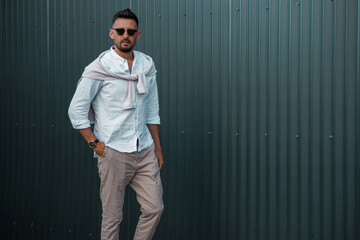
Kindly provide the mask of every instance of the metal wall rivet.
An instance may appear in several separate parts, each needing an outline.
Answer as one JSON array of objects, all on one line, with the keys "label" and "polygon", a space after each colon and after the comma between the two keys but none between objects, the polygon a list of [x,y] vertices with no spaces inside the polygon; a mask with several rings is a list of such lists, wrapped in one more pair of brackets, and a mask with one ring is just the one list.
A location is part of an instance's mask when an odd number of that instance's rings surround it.
[{"label": "metal wall rivet", "polygon": [[240,11],[239,7],[238,9],[237,7],[236,11]]},{"label": "metal wall rivet", "polygon": [[295,3],[299,6],[300,4],[300,2]]},{"label": "metal wall rivet", "polygon": [[296,138],[299,138],[300,137],[298,133],[296,136]]},{"label": "metal wall rivet", "polygon": [[266,10],[270,9],[268,8],[270,7],[266,6]]},{"label": "metal wall rivet", "polygon": [[185,131],[183,129],[182,134],[185,134]]},{"label": "metal wall rivet", "polygon": [[239,134],[240,133],[235,133],[235,136],[238,136]]},{"label": "metal wall rivet", "polygon": [[268,135],[268,133],[265,133],[264,136],[267,137]]},{"label": "metal wall rivet", "polygon": [[184,13],[184,16],[186,16],[186,13]]},{"label": "metal wall rivet", "polygon": [[333,135],[330,134],[329,137],[331,140],[333,137]]},{"label": "metal wall rivet", "polygon": [[213,133],[210,131],[207,133],[210,135]]},{"label": "metal wall rivet", "polygon": [[209,14],[212,14],[212,11],[209,11]]},{"label": "metal wall rivet", "polygon": [[32,127],[36,127],[36,124],[34,123],[33,122]]},{"label": "metal wall rivet", "polygon": [[89,237],[92,237],[92,233],[89,233]]},{"label": "metal wall rivet", "polygon": [[52,227],[48,227],[50,228],[47,230],[52,231]]},{"label": "metal wall rivet", "polygon": [[71,233],[72,231],[72,229],[69,229],[68,232]]}]

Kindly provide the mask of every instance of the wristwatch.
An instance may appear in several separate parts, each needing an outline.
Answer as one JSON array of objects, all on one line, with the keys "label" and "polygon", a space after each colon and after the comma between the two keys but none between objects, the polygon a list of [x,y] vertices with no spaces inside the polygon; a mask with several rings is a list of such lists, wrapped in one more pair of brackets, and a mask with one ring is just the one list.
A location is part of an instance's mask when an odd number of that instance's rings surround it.
[{"label": "wristwatch", "polygon": [[100,140],[96,139],[95,140],[88,143],[89,146],[92,150],[96,145],[96,143],[100,142],[98,141]]}]

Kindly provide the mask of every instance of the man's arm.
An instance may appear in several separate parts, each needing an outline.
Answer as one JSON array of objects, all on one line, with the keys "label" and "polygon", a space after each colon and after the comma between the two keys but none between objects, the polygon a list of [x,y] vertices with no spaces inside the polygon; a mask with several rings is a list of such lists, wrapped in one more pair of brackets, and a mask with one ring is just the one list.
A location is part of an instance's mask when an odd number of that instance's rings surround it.
[{"label": "man's arm", "polygon": [[163,157],[161,144],[159,130],[159,125],[157,124],[147,124],[147,126],[152,137],[155,145],[156,152],[155,152],[158,159],[159,165],[160,170],[161,170],[163,163],[164,165],[164,161]]},{"label": "man's arm", "polygon": [[[82,135],[87,142],[87,143],[92,142],[96,139],[95,134],[94,136],[93,132],[91,128],[88,128],[84,129],[79,129],[80,134]],[[105,146],[104,142],[98,142],[93,149],[96,153],[99,156],[103,156],[105,150]]]},{"label": "man's arm", "polygon": [[[80,82],[75,92],[69,107],[68,112],[70,120],[74,129],[77,129],[88,143],[94,141],[96,138],[93,133],[90,127],[90,121],[88,117],[90,105],[95,96],[102,86],[102,81],[93,80],[84,78]],[[104,143],[98,142],[93,149],[99,156],[102,156],[105,148]]]}]

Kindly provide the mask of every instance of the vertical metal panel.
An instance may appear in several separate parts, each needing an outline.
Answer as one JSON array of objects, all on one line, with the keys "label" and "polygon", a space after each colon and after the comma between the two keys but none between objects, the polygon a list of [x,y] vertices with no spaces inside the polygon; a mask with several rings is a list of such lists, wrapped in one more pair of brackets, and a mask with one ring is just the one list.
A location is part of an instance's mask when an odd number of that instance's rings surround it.
[{"label": "vertical metal panel", "polygon": [[[96,163],[81,136],[72,129],[67,116],[67,108],[84,67],[112,44],[107,36],[112,17],[116,10],[130,7],[139,15],[142,37],[136,48],[153,57],[157,67],[161,110],[161,134],[166,163],[162,173],[164,192],[165,210],[154,239],[358,239],[360,218],[360,170],[359,157],[360,141],[360,6],[356,0],[341,1],[333,0],[256,0],[149,1],[131,0],[120,1],[48,0],[16,1],[4,0],[0,6],[1,81],[4,99],[2,132],[4,165],[1,169],[1,239],[99,239],[101,207],[98,195],[99,182]],[[124,219],[120,228],[123,239],[132,239],[139,213],[134,192],[128,188],[124,210]]]}]

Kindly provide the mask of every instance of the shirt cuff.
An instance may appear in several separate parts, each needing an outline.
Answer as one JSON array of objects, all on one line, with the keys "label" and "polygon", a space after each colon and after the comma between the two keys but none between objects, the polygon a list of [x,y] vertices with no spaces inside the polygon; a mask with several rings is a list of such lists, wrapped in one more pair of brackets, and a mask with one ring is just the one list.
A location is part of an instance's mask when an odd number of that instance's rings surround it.
[{"label": "shirt cuff", "polygon": [[90,123],[88,122],[72,122],[72,125],[74,129],[85,129],[91,127]]},{"label": "shirt cuff", "polygon": [[146,123],[149,124],[160,124],[160,117],[153,117],[155,118],[151,118],[147,119]]}]

